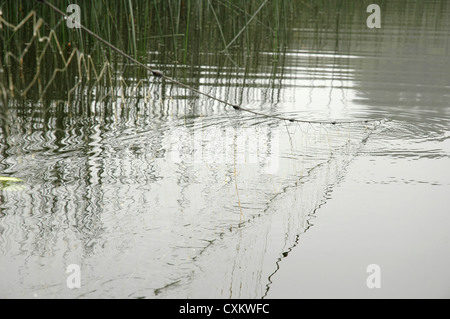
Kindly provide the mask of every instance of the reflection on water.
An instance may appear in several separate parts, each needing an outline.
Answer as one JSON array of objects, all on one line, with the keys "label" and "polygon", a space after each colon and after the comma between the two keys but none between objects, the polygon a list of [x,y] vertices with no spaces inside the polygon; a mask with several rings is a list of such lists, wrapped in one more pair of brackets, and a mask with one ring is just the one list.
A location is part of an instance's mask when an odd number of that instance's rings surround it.
[{"label": "reflection on water", "polygon": [[[53,75],[42,72],[42,83],[32,87],[25,98],[18,94],[33,78],[36,44],[24,58],[24,81],[20,76],[20,66],[1,64],[2,104],[0,135],[0,175],[21,178],[15,189],[1,187],[0,192],[0,241],[1,297],[123,297],[127,298],[186,297],[260,298],[266,295],[280,262],[298,243],[299,236],[311,227],[314,216],[329,199],[355,156],[369,155],[420,161],[435,160],[437,171],[448,175],[450,110],[449,45],[449,5],[444,1],[383,3],[383,26],[380,30],[367,29],[365,7],[360,1],[338,1],[320,5],[308,1],[289,8],[279,46],[262,41],[261,24],[271,29],[269,17],[258,17],[258,23],[249,25],[247,34],[224,53],[222,39],[213,35],[218,26],[207,23],[192,31],[187,66],[179,63],[172,42],[151,51],[148,63],[205,92],[258,111],[308,119],[390,119],[373,124],[335,125],[313,125],[282,122],[266,118],[254,118],[147,75],[117,58],[105,68],[105,75],[97,84],[78,82],[77,65],[73,64],[43,91]],[[71,263],[81,266],[81,289],[68,290],[66,269]],[[426,174],[419,181],[439,186],[448,185],[448,180],[434,177]],[[14,74],[14,85],[21,86],[14,96],[6,95],[10,81],[8,74]],[[61,63],[57,55],[48,53],[42,61],[48,65]],[[224,28],[226,39],[233,39],[237,29]],[[392,183],[403,180],[394,176]]]}]

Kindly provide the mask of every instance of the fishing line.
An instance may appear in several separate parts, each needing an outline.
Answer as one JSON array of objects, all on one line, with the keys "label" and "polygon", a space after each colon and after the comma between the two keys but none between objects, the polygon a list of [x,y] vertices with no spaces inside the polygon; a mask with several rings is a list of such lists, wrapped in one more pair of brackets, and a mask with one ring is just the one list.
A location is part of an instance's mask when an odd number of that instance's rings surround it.
[{"label": "fishing line", "polygon": [[[315,124],[326,124],[331,125],[344,124],[363,123],[376,122],[380,123],[384,121],[379,119],[353,120],[306,120],[294,118],[290,118],[277,115],[271,115],[249,109],[236,104],[234,104],[205,92],[199,90],[166,75],[162,72],[154,69],[144,64],[118,48],[95,33],[80,23],[76,23],[80,28],[96,39],[116,52],[130,61],[141,67],[146,69],[151,72],[153,76],[164,79],[164,80],[180,86],[198,94],[226,105],[231,106],[234,110],[250,113],[254,115],[291,122]],[[60,15],[66,20],[69,18],[64,12],[45,0],[34,0],[45,5]]]}]

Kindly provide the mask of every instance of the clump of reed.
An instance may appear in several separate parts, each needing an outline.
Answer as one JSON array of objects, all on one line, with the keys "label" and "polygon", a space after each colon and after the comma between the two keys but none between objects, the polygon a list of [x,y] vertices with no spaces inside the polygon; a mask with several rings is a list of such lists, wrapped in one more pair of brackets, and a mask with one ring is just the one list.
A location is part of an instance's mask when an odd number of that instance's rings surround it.
[{"label": "clump of reed", "polygon": [[[224,54],[239,54],[244,55],[256,50],[280,50],[286,43],[288,35],[286,23],[294,18],[297,5],[287,0],[278,0],[274,1],[260,0],[233,1],[229,0],[132,0],[116,1],[94,0],[55,0],[51,3],[65,12],[68,4],[78,4],[81,10],[81,23],[95,33],[136,58],[144,62],[150,60],[157,54],[162,54],[167,58],[167,62],[173,62],[187,64],[195,62],[196,56],[199,52],[220,52]],[[44,20],[47,27],[55,30],[57,36],[63,44],[69,47],[76,47],[87,54],[110,54],[112,53],[77,28],[69,29],[62,18],[45,6],[35,1],[25,0],[0,2],[0,6],[5,20],[17,25],[31,10],[35,10]],[[8,34],[3,34],[0,45],[3,49],[8,50]],[[20,30],[20,32],[33,32],[29,29]]]}]

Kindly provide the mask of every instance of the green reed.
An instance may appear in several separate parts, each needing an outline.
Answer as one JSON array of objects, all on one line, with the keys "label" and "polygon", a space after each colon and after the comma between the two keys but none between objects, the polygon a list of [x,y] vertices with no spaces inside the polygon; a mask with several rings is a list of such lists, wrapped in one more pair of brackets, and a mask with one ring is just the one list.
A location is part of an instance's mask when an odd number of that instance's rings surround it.
[{"label": "green reed", "polygon": [[[228,54],[230,50],[244,54],[250,50],[255,39],[267,38],[266,49],[276,49],[284,44],[279,38],[285,31],[285,22],[292,18],[287,10],[280,10],[280,8],[293,5],[287,0],[247,0],[243,1],[221,0],[129,0],[117,1],[95,0],[53,0],[53,4],[65,12],[68,4],[79,4],[81,11],[81,23],[103,38],[125,51],[141,59],[149,56],[148,52],[160,52],[168,56],[169,60],[185,64],[200,45],[203,51],[223,51]],[[4,18],[12,23],[17,24],[33,9],[44,19],[47,28],[52,28],[65,45],[75,46],[92,55],[105,53],[105,49],[78,29],[69,29],[62,18],[45,6],[30,0],[2,0],[0,5]],[[2,37],[3,42],[7,42],[7,37]]]}]

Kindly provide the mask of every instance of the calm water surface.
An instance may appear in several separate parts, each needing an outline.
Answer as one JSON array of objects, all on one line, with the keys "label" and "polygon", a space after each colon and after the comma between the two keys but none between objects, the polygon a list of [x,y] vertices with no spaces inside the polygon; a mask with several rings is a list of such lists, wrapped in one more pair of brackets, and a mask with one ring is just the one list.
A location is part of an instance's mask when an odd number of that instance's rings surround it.
[{"label": "calm water surface", "polygon": [[[67,94],[55,91],[42,100],[36,87],[27,99],[8,97],[2,106],[2,126],[0,130],[0,176],[20,178],[23,182],[2,182],[0,193],[0,298],[209,298],[390,297],[450,297],[449,256],[450,186],[450,7],[445,1],[403,2],[382,6],[382,29],[367,29],[364,5],[342,11],[326,6],[322,11],[309,8],[287,24],[289,37],[283,51],[271,50],[260,37],[248,50],[247,59],[237,54],[223,55],[220,40],[215,51],[202,46],[188,66],[171,60],[155,49],[146,62],[213,95],[265,113],[315,120],[379,120],[368,123],[344,125],[310,125],[254,117],[231,109],[160,80],[138,75],[132,65],[116,62],[113,69],[125,78],[113,77],[114,96],[104,97],[102,90],[76,87],[73,100],[67,102]],[[366,287],[367,264],[379,263],[383,270],[383,286],[375,293]],[[81,267],[81,288],[68,289],[66,268],[73,263]]]}]

